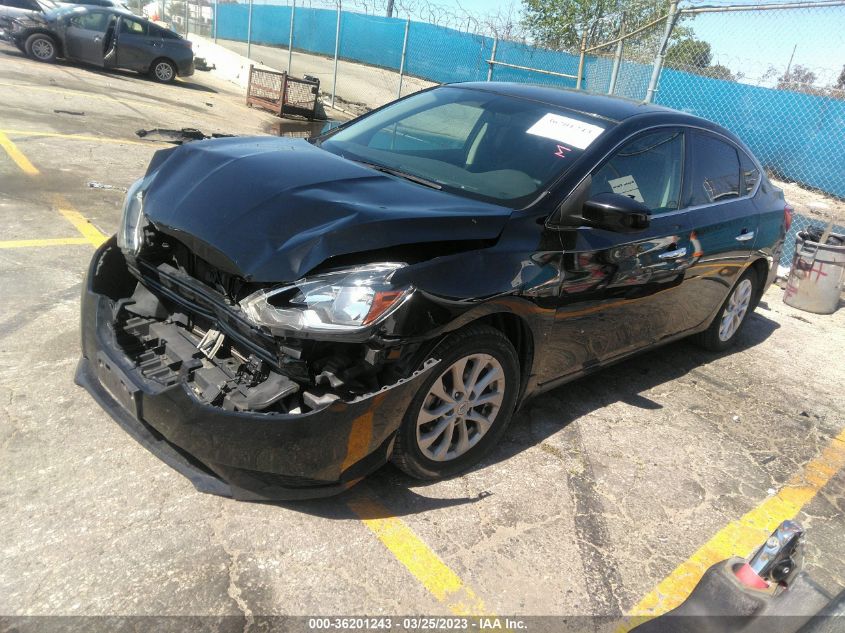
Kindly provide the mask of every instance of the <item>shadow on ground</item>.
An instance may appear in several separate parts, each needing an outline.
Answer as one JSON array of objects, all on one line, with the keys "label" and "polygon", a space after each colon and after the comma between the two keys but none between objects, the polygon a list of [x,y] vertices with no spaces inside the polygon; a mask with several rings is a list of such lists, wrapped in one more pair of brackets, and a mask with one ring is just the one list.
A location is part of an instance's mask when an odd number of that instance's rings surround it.
[{"label": "shadow on ground", "polygon": [[[642,409],[644,415],[663,406],[641,394],[666,382],[676,379],[721,357],[750,349],[762,343],[780,326],[757,311],[751,315],[736,345],[732,350],[719,354],[708,352],[685,340],[654,349],[557,388],[528,401],[514,417],[510,427],[498,446],[474,470],[487,467],[509,459],[526,450],[541,444],[550,436],[591,412],[616,402],[621,402]],[[384,508],[376,504],[360,503],[361,499],[376,497],[390,507],[390,516],[411,515],[445,507],[475,503],[489,496],[487,492],[477,496],[444,499],[418,494],[417,490],[424,489],[433,482],[424,482],[409,477],[389,463],[354,488],[336,497],[326,499],[276,504],[288,509],[331,519],[368,518],[384,518]],[[555,416],[541,415],[541,421],[532,420],[532,412],[555,410]],[[354,514],[349,504],[357,509]]]}]

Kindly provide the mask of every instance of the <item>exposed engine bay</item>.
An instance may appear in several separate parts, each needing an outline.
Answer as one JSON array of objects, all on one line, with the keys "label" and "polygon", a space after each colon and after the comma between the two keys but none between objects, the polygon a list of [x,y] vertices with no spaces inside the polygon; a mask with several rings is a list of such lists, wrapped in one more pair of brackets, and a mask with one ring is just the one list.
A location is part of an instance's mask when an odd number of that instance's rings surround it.
[{"label": "exposed engine bay", "polygon": [[376,392],[412,373],[415,367],[404,359],[416,358],[414,346],[391,346],[382,340],[353,343],[276,336],[248,321],[237,303],[260,286],[223,272],[188,250],[178,241],[147,226],[145,247],[137,257],[126,259],[129,272],[138,281],[131,295],[115,302],[114,328],[116,341],[145,378],[166,387],[183,381],[200,402],[227,410],[297,414],[322,409],[338,399],[348,401]]}]

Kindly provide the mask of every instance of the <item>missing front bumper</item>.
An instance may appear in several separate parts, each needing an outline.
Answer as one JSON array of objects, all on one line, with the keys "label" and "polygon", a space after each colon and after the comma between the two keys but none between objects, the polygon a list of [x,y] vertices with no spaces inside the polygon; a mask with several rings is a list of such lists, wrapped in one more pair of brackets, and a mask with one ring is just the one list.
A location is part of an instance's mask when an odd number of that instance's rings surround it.
[{"label": "missing front bumper", "polygon": [[82,335],[83,355],[77,374],[77,383],[86,388],[103,408],[136,439],[164,461],[190,479],[198,490],[250,500],[293,499],[327,496],[342,491],[387,461],[395,434],[409,404],[425,376],[437,362],[432,361],[409,378],[350,401],[337,400],[323,408],[300,414],[230,411],[200,402],[183,379],[166,386],[147,378],[117,343],[112,325],[114,303],[105,286],[118,283],[123,271],[117,268],[122,260],[112,239],[97,251],[91,265],[82,296]]}]

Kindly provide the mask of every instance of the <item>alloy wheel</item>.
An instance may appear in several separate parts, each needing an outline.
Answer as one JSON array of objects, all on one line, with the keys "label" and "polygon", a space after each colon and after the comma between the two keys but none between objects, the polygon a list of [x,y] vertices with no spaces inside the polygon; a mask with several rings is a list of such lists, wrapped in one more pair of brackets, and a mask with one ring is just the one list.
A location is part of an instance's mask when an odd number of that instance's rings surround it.
[{"label": "alloy wheel", "polygon": [[154,67],[154,72],[157,79],[163,82],[170,81],[173,77],[173,68],[169,63],[165,62],[160,62]]},{"label": "alloy wheel", "polygon": [[746,314],[751,302],[753,287],[752,282],[748,279],[741,280],[732,293],[724,310],[719,329],[719,339],[724,342],[729,340],[738,330]]},{"label": "alloy wheel", "polygon": [[418,447],[426,458],[440,462],[453,460],[464,454],[477,444],[492,426],[501,409],[506,389],[504,369],[499,361],[489,354],[471,354],[460,358],[447,368],[434,382],[425,398],[417,419],[416,436]]},{"label": "alloy wheel", "polygon": [[31,46],[31,52],[38,60],[48,60],[52,58],[54,54],[54,45],[49,39],[43,38],[39,38],[34,41]]}]

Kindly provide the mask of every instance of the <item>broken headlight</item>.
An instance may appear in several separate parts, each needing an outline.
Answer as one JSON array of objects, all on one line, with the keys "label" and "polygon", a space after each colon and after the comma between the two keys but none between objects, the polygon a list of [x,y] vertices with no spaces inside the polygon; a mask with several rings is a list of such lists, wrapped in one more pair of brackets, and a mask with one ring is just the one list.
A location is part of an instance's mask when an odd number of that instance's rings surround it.
[{"label": "broken headlight", "polygon": [[117,243],[121,250],[136,255],[140,250],[143,233],[143,229],[147,222],[143,214],[143,196],[145,192],[146,178],[141,178],[133,183],[129,188],[124,202],[122,220],[117,235]]},{"label": "broken headlight", "polygon": [[393,273],[406,264],[392,263],[379,263],[318,275],[300,280],[292,285],[256,292],[241,301],[240,305],[250,320],[273,330],[352,331],[364,328],[382,319],[399,307],[412,291],[410,287],[397,288],[391,284]]}]

